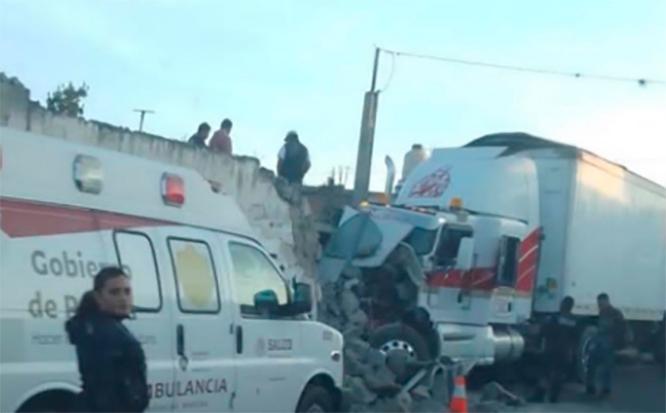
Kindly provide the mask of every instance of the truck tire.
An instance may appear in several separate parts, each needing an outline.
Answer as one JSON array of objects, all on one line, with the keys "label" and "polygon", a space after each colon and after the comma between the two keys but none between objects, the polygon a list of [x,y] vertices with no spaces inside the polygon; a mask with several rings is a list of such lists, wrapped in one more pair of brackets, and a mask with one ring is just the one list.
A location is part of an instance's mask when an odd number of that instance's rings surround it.
[{"label": "truck tire", "polygon": [[335,411],[335,404],[332,395],[323,387],[316,385],[309,385],[305,390],[298,404],[296,411],[298,413],[327,413]]},{"label": "truck tire", "polygon": [[580,336],[575,362],[576,366],[576,374],[578,379],[581,383],[585,383],[587,372],[587,365],[589,353],[589,349],[592,338],[597,334],[597,327],[590,325],[583,329],[583,331]]},{"label": "truck tire", "polygon": [[410,357],[419,361],[429,361],[433,359],[427,339],[420,334],[417,330],[403,323],[392,323],[378,328],[371,336],[369,341],[372,347],[377,349],[386,354],[392,351],[404,351],[408,352]]}]

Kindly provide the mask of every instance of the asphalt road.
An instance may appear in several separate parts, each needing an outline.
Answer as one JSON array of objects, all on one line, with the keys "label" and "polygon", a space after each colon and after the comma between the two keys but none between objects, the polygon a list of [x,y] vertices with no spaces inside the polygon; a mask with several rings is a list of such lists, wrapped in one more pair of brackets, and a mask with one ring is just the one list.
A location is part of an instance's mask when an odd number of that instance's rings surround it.
[{"label": "asphalt road", "polygon": [[666,382],[663,373],[656,364],[638,361],[634,361],[627,364],[621,364],[616,367],[614,374],[613,393],[608,399],[600,400],[584,395],[584,387],[579,384],[568,384],[561,398],[560,404],[536,404],[532,403],[517,409],[513,408],[507,408],[507,412],[550,412],[554,413],[565,412],[628,412],[632,413],[655,412],[666,412]]}]

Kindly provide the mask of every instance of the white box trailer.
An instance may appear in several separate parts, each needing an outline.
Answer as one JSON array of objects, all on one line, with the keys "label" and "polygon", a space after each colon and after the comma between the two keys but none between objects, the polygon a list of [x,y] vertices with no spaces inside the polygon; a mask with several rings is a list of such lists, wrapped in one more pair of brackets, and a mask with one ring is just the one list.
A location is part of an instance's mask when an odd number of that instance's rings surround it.
[{"label": "white box trailer", "polygon": [[582,149],[522,134],[497,134],[480,138],[467,145],[463,150],[492,147],[505,147],[497,158],[528,158],[535,164],[536,175],[525,178],[537,180],[539,223],[543,230],[540,261],[534,294],[534,312],[556,312],[562,298],[568,295],[576,299],[575,314],[592,316],[597,314],[596,295],[605,291],[628,320],[645,321],[661,321],[666,305],[666,189],[620,166]]}]

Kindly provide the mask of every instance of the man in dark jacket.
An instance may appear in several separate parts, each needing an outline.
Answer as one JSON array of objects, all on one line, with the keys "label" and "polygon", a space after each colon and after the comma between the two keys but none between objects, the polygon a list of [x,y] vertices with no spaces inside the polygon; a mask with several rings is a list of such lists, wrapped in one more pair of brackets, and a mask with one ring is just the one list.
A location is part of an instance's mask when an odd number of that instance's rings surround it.
[{"label": "man in dark jacket", "polygon": [[612,371],[614,366],[614,361],[615,351],[624,348],[626,341],[626,324],[622,312],[611,305],[608,294],[602,293],[597,297],[597,301],[599,309],[598,326],[597,334],[592,338],[588,352],[588,359],[586,383],[586,392],[590,395],[596,395],[596,390],[597,376],[599,376],[602,387],[602,397],[610,396]]},{"label": "man in dark jacket", "polygon": [[285,142],[278,155],[278,165],[277,163],[278,176],[282,177],[290,183],[301,183],[305,175],[311,166],[308,149],[300,142],[296,132],[290,131],[285,138]]},{"label": "man in dark jacket", "polygon": [[190,137],[188,142],[196,147],[201,148],[206,148],[206,141],[208,138],[211,129],[209,124],[204,122],[200,124],[196,133]]},{"label": "man in dark jacket", "polygon": [[544,345],[544,351],[542,361],[542,377],[538,386],[534,401],[540,401],[544,398],[547,386],[549,402],[554,403],[558,401],[562,386],[565,381],[572,363],[577,336],[576,332],[577,324],[572,312],[574,301],[572,297],[568,296],[561,301],[559,314],[552,316],[543,327],[541,335]]}]

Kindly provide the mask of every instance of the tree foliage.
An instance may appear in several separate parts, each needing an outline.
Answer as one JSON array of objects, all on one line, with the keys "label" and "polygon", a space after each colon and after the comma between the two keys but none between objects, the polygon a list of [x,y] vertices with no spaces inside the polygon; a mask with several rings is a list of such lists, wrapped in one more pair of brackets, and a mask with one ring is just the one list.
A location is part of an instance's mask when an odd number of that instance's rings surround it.
[{"label": "tree foliage", "polygon": [[58,114],[63,114],[68,116],[75,117],[83,115],[84,108],[83,101],[88,96],[88,87],[84,82],[80,87],[75,87],[71,81],[66,85],[59,85],[57,89],[53,92],[48,94],[47,99],[47,109],[52,112]]}]

